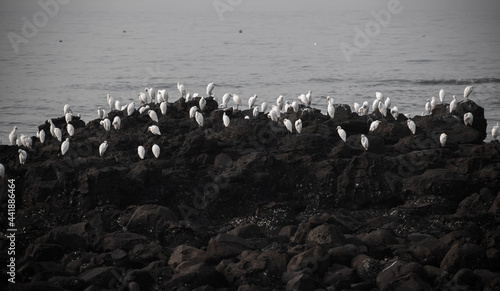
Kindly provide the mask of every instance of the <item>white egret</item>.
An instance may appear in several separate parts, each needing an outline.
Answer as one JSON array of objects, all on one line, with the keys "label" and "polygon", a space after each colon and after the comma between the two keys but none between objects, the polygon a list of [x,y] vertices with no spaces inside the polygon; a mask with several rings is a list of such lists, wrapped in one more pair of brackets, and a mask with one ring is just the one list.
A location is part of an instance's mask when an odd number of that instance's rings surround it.
[{"label": "white egret", "polygon": [[16,144],[17,136],[17,131],[18,127],[16,126],[15,125],[12,131],[9,135],[9,140],[11,144],[11,145],[15,145]]},{"label": "white egret", "polygon": [[99,107],[97,111],[98,117],[99,119],[103,119],[105,115],[105,110],[100,107]]},{"label": "white egret", "polygon": [[221,107],[226,108],[230,98],[232,95],[229,93],[225,93],[222,98],[222,102]]},{"label": "white egret", "polygon": [[452,99],[453,99],[450,103],[449,108],[451,114],[456,108],[457,106],[457,101],[455,95],[453,95]]},{"label": "white egret", "polygon": [[277,105],[280,111],[282,110],[284,101],[284,97],[285,96],[281,95],[277,98],[276,102],[276,106]]},{"label": "white egret", "polygon": [[107,94],[107,101],[110,108],[110,110],[111,112],[115,103],[114,104],[114,99],[111,95],[110,97],[110,94]]},{"label": "white egret", "polygon": [[70,144],[69,139],[70,138],[66,138],[66,139],[61,145],[61,154],[64,155],[66,154],[69,149]]},{"label": "white egret", "polygon": [[190,119],[196,118],[195,117],[197,110],[198,112],[198,107],[196,106],[192,106],[189,111],[189,115]]},{"label": "white egret", "polygon": [[431,104],[429,99],[427,99],[427,101],[425,105],[425,112],[428,114],[426,115],[431,115],[432,111]]},{"label": "white egret", "polygon": [[446,133],[442,133],[440,136],[440,143],[442,147],[444,147],[446,143],[447,139],[447,135]]},{"label": "white egret", "polygon": [[73,114],[72,116],[72,114],[68,112],[68,113],[65,114],[65,119],[66,123],[68,123],[72,121]]},{"label": "white egret", "polygon": [[332,106],[335,102],[333,97],[328,96],[326,97],[328,104],[332,104]]},{"label": "white egret", "polygon": [[[153,88],[147,88],[147,87],[143,90],[147,93],[149,97],[150,102],[155,102],[156,100],[154,93]],[[146,102],[144,103],[148,103],[146,97]]]},{"label": "white egret", "polygon": [[362,115],[367,115],[368,113],[369,107],[369,103],[368,101],[364,101],[361,109],[362,113]]},{"label": "white egret", "polygon": [[343,141],[346,142],[346,136],[347,138],[345,130],[340,127],[342,126],[337,126],[337,129],[336,127],[338,134]]},{"label": "white egret", "polygon": [[68,123],[66,127],[67,131],[67,133],[70,135],[68,136],[73,136],[74,134],[74,130],[75,130],[73,125]]},{"label": "white egret", "polygon": [[253,117],[257,117],[259,114],[259,107],[258,106],[254,108],[253,111]]},{"label": "white egret", "polygon": [[433,96],[431,99],[430,105],[431,107],[431,111],[435,108],[437,100],[436,101],[436,97]]},{"label": "white egret", "polygon": [[369,147],[369,141],[367,137],[363,134],[361,134],[361,138],[360,138],[362,146],[364,147],[365,151],[367,151]]},{"label": "white egret", "polygon": [[278,120],[279,112],[278,114],[276,110],[270,110],[268,114],[268,118],[269,118],[273,121],[277,122]]},{"label": "white egret", "polygon": [[445,98],[445,92],[442,88],[439,92],[439,98],[441,103],[444,104]]},{"label": "white egret", "polygon": [[169,96],[167,91],[165,90],[167,89],[161,89],[163,90],[158,90],[157,93],[161,98],[164,102],[168,102],[168,100]]},{"label": "white egret", "polygon": [[140,159],[144,159],[145,155],[145,148],[141,145],[142,146],[138,146],[138,154],[140,158]]},{"label": "white egret", "polygon": [[250,118],[247,114],[244,118],[245,120],[249,120]]},{"label": "white egret", "polygon": [[202,127],[203,127],[204,122],[204,118],[202,114],[200,112],[196,111],[195,115],[195,119],[199,126]]},{"label": "white egret", "polygon": [[200,111],[204,112],[202,111],[204,111],[206,107],[206,103],[207,103],[205,98],[202,96],[201,96],[199,101],[199,105]]},{"label": "white egret", "polygon": [[327,112],[331,119],[332,118],[333,120],[335,113],[335,108],[333,104],[329,103],[328,105]]},{"label": "white egret", "polygon": [[114,126],[115,130],[119,130],[121,127],[121,118],[119,116],[115,116],[113,120],[112,125]]},{"label": "white egret", "polygon": [[56,127],[54,130],[55,138],[56,136],[57,140],[61,142],[62,140],[62,131],[58,128]]},{"label": "white egret", "polygon": [[206,91],[208,96],[211,97],[213,96],[212,91],[215,87],[217,85],[213,83],[209,83],[207,86]]},{"label": "white egret", "polygon": [[380,92],[376,92],[376,99],[380,101],[384,100],[383,99],[383,94]]},{"label": "white egret", "polygon": [[155,135],[161,135],[161,133],[159,127],[155,125],[151,125],[153,126],[149,126],[148,129],[149,131]]},{"label": "white egret", "polygon": [[121,109],[121,102],[118,100],[116,100],[115,103],[115,110],[116,110],[120,111]]},{"label": "white egret", "polygon": [[19,156],[20,165],[21,164],[25,164],[27,160],[27,152],[21,149],[18,150]]},{"label": "white egret", "polygon": [[387,116],[387,108],[384,102],[379,102],[378,105],[378,109],[381,114],[385,117]]},{"label": "white egret", "polygon": [[250,97],[248,101],[249,109],[252,109],[255,103],[257,96],[255,93],[252,97]]},{"label": "white egret", "polygon": [[413,134],[417,133],[416,132],[416,125],[413,120],[409,119],[407,121],[407,125],[410,130],[412,133]]},{"label": "white egret", "polygon": [[391,106],[391,99],[388,97],[386,97],[384,104],[386,108],[390,108]]},{"label": "white egret", "polygon": [[0,177],[5,177],[5,166],[4,168],[3,164],[0,163]]},{"label": "white egret", "polygon": [[292,107],[294,112],[298,112],[299,108],[299,105],[297,101],[293,101],[291,104],[291,108]]},{"label": "white egret", "polygon": [[158,158],[159,158],[160,154],[160,147],[156,144],[155,143],[152,147],[152,151],[155,157]]},{"label": "white egret", "polygon": [[155,111],[154,110],[150,110],[149,109],[148,114],[152,121],[153,121],[157,123],[159,122],[158,116],[157,115]]},{"label": "white egret", "polygon": [[43,129],[39,131],[38,137],[41,143],[44,143],[45,141],[46,135],[44,130]]},{"label": "white egret", "polygon": [[71,109],[69,104],[65,104],[63,110],[65,115],[68,113],[73,113]]},{"label": "white egret", "polygon": [[463,118],[464,120],[465,125],[468,126],[466,125],[471,125],[472,127],[473,121],[473,114],[470,112],[466,112],[468,113],[465,113]]},{"label": "white egret", "polygon": [[192,98],[195,98],[199,96],[199,94],[197,93],[193,93],[192,96]]},{"label": "white egret", "polygon": [[302,128],[302,123],[301,119],[297,119],[295,122],[295,128],[300,135]]},{"label": "white egret", "polygon": [[104,142],[100,144],[99,149],[99,155],[102,156],[103,156],[106,151],[108,147],[108,143],[109,142],[105,141]]},{"label": "white egret", "polygon": [[260,108],[260,112],[265,113],[268,107],[268,103],[266,102],[262,102]]},{"label": "white egret", "polygon": [[290,102],[287,100],[284,105],[284,112],[288,112],[288,111],[291,106]]},{"label": "white egret", "polygon": [[375,111],[375,109],[378,109],[378,106],[381,101],[379,99],[375,99],[372,104],[372,111]]},{"label": "white egret", "polygon": [[[141,102],[141,106],[142,105],[149,103],[147,102],[148,98],[147,100],[147,96],[144,92],[140,92],[138,93],[140,104]],[[146,89],[147,91],[147,88]]]},{"label": "white egret", "polygon": [[25,136],[25,145],[26,147],[31,149],[32,147],[33,142],[31,137],[29,136]]},{"label": "white egret", "polygon": [[100,123],[103,127],[105,130],[106,131],[110,131],[111,129],[111,121],[107,118],[103,119],[105,120],[100,121]]},{"label": "white egret", "polygon": [[498,121],[497,124],[493,127],[491,131],[492,139],[495,140],[497,139],[498,134],[500,130]]},{"label": "white egret", "polygon": [[143,114],[146,110],[150,109],[150,106],[148,105],[144,105],[146,106],[141,106],[138,111],[140,113],[138,114]]},{"label": "white egret", "polygon": [[397,120],[399,115],[399,111],[397,107],[398,106],[394,106],[391,110],[391,115],[395,118],[393,119]]},{"label": "white egret", "polygon": [[135,110],[135,102],[130,102],[132,103],[128,104],[127,109],[127,116],[131,116]]},{"label": "white egret", "polygon": [[185,96],[185,102],[193,101],[192,100],[193,98],[198,97],[198,94],[196,93],[192,95],[191,94],[189,91]]},{"label": "white egret", "polygon": [[230,119],[229,116],[226,115],[226,112],[224,112],[223,115],[223,123],[225,127],[228,127],[230,123]]},{"label": "white egret", "polygon": [[302,94],[298,96],[299,101],[303,104],[306,105],[307,105],[307,98],[305,94]]},{"label": "white egret", "polygon": [[239,95],[235,94],[231,95],[233,96],[233,101],[236,105],[236,110],[238,110],[238,108],[241,102],[241,99]]},{"label": "white egret", "polygon": [[354,112],[355,112],[359,114],[360,112],[360,104],[356,102],[353,103]]},{"label": "white egret", "polygon": [[305,95],[307,102],[307,106],[310,106],[312,102],[312,91],[309,90],[307,94]]},{"label": "white egret", "polygon": [[51,119],[48,120],[48,121],[50,125],[50,133],[52,137],[55,137],[55,133],[54,132],[55,128],[56,128],[54,123],[53,123]]},{"label": "white egret", "polygon": [[164,101],[160,103],[160,108],[162,115],[166,115],[167,111],[167,103],[168,102]]},{"label": "white egret", "polygon": [[178,90],[181,94],[181,97],[184,97],[186,94],[186,90],[184,85],[179,83],[178,81],[177,86]]},{"label": "white egret", "polygon": [[369,132],[370,131],[372,132],[376,130],[381,122],[380,120],[376,120],[374,121],[370,124]]},{"label": "white egret", "polygon": [[464,99],[468,100],[468,97],[472,92],[475,87],[471,86],[467,86],[464,90],[464,95],[463,93]]},{"label": "white egret", "polygon": [[18,147],[23,146],[22,140],[18,137],[16,140],[16,144]]},{"label": "white egret", "polygon": [[286,118],[285,118],[283,122],[288,131],[291,133],[293,132],[293,126],[290,120]]}]

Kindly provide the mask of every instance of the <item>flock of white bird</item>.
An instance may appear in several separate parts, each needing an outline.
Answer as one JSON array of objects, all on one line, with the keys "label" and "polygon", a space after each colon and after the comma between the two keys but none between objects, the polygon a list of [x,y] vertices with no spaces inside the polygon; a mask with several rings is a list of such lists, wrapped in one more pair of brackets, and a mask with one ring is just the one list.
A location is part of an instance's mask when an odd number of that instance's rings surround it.
[{"label": "flock of white bird", "polygon": [[[147,113],[153,122],[158,123],[159,121],[156,111],[150,109],[149,103],[160,104],[161,115],[167,115],[168,92],[164,89],[154,92],[153,88],[146,88],[138,94],[141,105],[138,110],[140,114]],[[282,112],[288,112],[290,108],[295,112],[299,112],[299,102],[309,108],[312,102],[312,90],[301,94],[292,102],[284,100],[284,96],[280,95],[267,114],[268,118],[275,122],[279,122]],[[197,106],[192,106],[189,111],[189,118],[194,119],[201,128],[204,124],[204,118],[202,113],[205,111],[208,97],[215,97],[213,93],[216,84],[208,83],[206,91],[207,97],[200,96],[198,93],[190,94],[183,84],[177,83],[177,89],[186,102],[190,101],[199,96],[201,97]],[[48,120],[51,136],[57,139],[61,144],[60,151],[63,156],[67,153],[70,147],[70,139],[74,134],[74,128],[72,124],[73,112],[67,103],[63,109],[68,137],[63,142],[63,135],[61,129],[55,126],[52,120]],[[389,97],[384,98],[382,93],[376,91],[375,98],[372,104],[372,111],[378,110],[385,117],[389,108],[390,113],[396,121],[399,115],[399,110],[396,105],[391,108],[391,101]],[[97,115],[105,131],[110,132],[112,127],[118,131],[121,126],[121,119],[116,115],[112,122],[107,117],[105,109],[98,107]],[[136,111],[135,102],[123,105],[107,93],[107,101],[110,111],[116,110],[125,112],[128,117]],[[23,146],[31,150],[33,143],[32,138],[22,134],[18,136],[17,131],[17,125],[9,135],[11,145]],[[257,95],[252,95],[248,101],[248,109],[252,110],[252,114],[255,118],[261,113],[265,113],[270,105],[266,101],[256,106]],[[240,95],[227,93],[222,96],[221,108],[227,108],[230,100],[234,102],[237,111],[242,101]],[[285,117],[282,121],[287,130],[292,134],[294,126],[297,133],[302,133],[302,122],[300,118],[293,123]],[[354,103],[354,111],[360,115],[367,115],[369,111],[369,104],[366,100],[362,105]],[[334,98],[327,96],[327,113],[330,118],[334,118],[335,113]],[[438,101],[433,96],[425,105],[425,110],[422,114],[431,114]],[[26,164],[28,153],[22,149],[18,149],[20,164]],[[463,118],[465,125],[473,125],[473,114],[469,112],[464,114]],[[362,133],[360,140],[362,147],[367,151],[369,147],[369,138]],[[341,126],[337,126],[338,135],[345,143],[347,139],[347,133]],[[412,134],[416,134],[416,124],[408,116],[407,125]],[[108,141],[103,141],[99,147],[99,155],[103,157],[108,147]],[[157,125],[148,126],[148,131],[155,135],[162,135]],[[36,136],[43,145],[45,141],[46,134],[43,129],[37,132]],[[457,101],[454,94],[449,105],[450,114],[456,109]],[[499,123],[491,129],[492,140],[496,140],[499,131]],[[466,101],[475,87],[467,86],[464,90],[463,96]],[[151,151],[157,159],[160,155],[160,146],[153,144]],[[145,159],[146,150],[141,144],[138,148],[138,155],[140,159]],[[369,131],[374,132],[380,124],[381,120],[375,120],[370,124]],[[230,124],[230,117],[224,112],[222,118],[223,125],[227,128]],[[447,133],[442,133],[439,139],[441,146],[445,146],[447,139]],[[439,93],[439,101],[445,105],[445,93],[442,88]],[[0,163],[0,175],[5,176],[5,167]],[[251,119],[248,115],[244,119]]]}]

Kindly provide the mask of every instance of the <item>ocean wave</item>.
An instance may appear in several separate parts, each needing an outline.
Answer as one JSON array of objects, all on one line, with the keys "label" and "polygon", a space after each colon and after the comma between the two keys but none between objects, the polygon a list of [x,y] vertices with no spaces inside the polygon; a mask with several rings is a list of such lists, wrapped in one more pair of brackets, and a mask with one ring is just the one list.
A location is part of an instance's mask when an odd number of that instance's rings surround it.
[{"label": "ocean wave", "polygon": [[469,85],[489,83],[500,83],[500,78],[472,78],[470,79],[420,79],[416,80],[398,79],[390,79],[382,80],[378,81],[376,85],[393,84],[400,84],[433,85]]}]

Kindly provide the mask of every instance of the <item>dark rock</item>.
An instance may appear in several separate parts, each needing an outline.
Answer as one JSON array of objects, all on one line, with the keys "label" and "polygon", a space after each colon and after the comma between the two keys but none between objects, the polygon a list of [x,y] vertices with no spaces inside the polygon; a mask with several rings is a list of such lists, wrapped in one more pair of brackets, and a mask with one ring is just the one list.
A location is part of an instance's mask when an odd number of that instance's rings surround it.
[{"label": "dark rock", "polygon": [[171,290],[182,287],[187,287],[193,289],[204,285],[208,285],[212,286],[216,288],[219,287],[226,286],[228,283],[224,276],[218,272],[210,266],[204,263],[201,263],[193,265],[188,265],[184,267],[179,266],[172,278],[165,286],[168,290]]},{"label": "dark rock", "polygon": [[456,273],[459,269],[464,268],[481,268],[487,266],[486,258],[486,254],[483,248],[478,245],[473,243],[469,243],[459,244],[457,243],[452,246],[446,255],[441,262],[440,268],[447,271],[451,273]]},{"label": "dark rock", "polygon": [[247,224],[238,227],[228,232],[228,234],[234,235],[243,238],[247,239],[252,238],[265,238],[264,234],[259,227],[255,224]]},{"label": "dark rock", "polygon": [[409,250],[411,254],[415,259],[415,260],[424,265],[428,264],[438,266],[449,250],[450,248],[448,245],[437,239],[433,238],[427,238],[425,239],[414,243],[410,246]]},{"label": "dark rock", "polygon": [[240,255],[242,251],[247,250],[252,250],[254,249],[250,242],[242,238],[233,235],[227,234],[220,234],[210,240],[207,249],[207,256],[216,260],[228,258]]},{"label": "dark rock", "polygon": [[103,240],[102,247],[104,251],[111,251],[120,248],[127,251],[133,249],[136,245],[141,244],[146,244],[148,241],[145,236],[134,233],[128,232],[121,231],[112,233],[106,235]]},{"label": "dark rock", "polygon": [[174,269],[179,265],[184,262],[190,262],[193,264],[203,263],[207,256],[206,252],[202,250],[189,246],[184,245],[180,245],[173,251],[168,261],[168,265],[173,269]]},{"label": "dark rock", "polygon": [[149,234],[160,230],[165,227],[168,221],[172,221],[177,222],[178,220],[174,213],[168,208],[163,206],[147,204],[137,207],[129,221],[126,228],[130,231],[143,234]]},{"label": "dark rock", "polygon": [[481,290],[482,288],[482,282],[481,278],[474,273],[471,269],[465,268],[459,270],[453,277],[448,284],[450,289],[460,289]]},{"label": "dark rock", "polygon": [[327,247],[332,247],[330,246],[340,244],[344,241],[344,237],[337,227],[327,224],[323,224],[316,227],[310,231],[307,235],[305,243],[310,246],[314,246],[321,245]]},{"label": "dark rock", "polygon": [[344,265],[349,266],[352,260],[357,256],[361,254],[365,254],[369,251],[366,246],[358,246],[351,244],[347,244],[345,245],[329,249],[328,252],[330,256],[331,261],[335,263]]},{"label": "dark rock", "polygon": [[366,282],[375,282],[378,274],[382,269],[383,267],[380,262],[366,255],[362,254],[355,257],[352,261],[352,266],[356,272],[360,279]]},{"label": "dark rock", "polygon": [[296,276],[287,283],[285,290],[288,291],[297,290],[304,291],[309,290],[313,290],[314,286],[314,282],[310,275],[306,274],[301,274]]},{"label": "dark rock", "polygon": [[287,266],[287,272],[295,272],[299,271],[304,272],[311,274],[315,273],[322,274],[327,270],[330,263],[330,258],[328,252],[324,248],[320,246],[316,246],[291,258]]},{"label": "dark rock", "polygon": [[422,276],[425,275],[425,271],[423,267],[417,263],[410,263],[402,261],[393,261],[379,273],[376,279],[378,287],[382,290],[433,290],[429,284],[422,279]]}]

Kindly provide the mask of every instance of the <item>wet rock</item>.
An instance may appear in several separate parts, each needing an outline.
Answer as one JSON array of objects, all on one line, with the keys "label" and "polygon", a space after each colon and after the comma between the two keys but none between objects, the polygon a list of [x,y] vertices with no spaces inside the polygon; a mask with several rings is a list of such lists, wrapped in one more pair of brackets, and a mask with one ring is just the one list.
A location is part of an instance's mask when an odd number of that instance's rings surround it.
[{"label": "wet rock", "polygon": [[310,275],[302,273],[302,274],[295,276],[293,279],[289,280],[286,286],[285,290],[287,291],[298,290],[302,291],[302,290],[306,291],[307,290],[313,290],[314,286],[314,282]]},{"label": "wet rock", "polygon": [[368,252],[368,248],[365,246],[357,246],[353,244],[348,244],[336,247],[328,250],[329,255],[332,262],[344,265],[349,266],[352,260],[357,256],[361,254],[365,254]]},{"label": "wet rock", "polygon": [[316,227],[310,231],[307,235],[305,243],[310,246],[314,246],[321,245],[327,247],[327,248],[334,245],[340,244],[344,241],[344,237],[337,227],[327,224],[323,224]]},{"label": "wet rock", "polygon": [[138,206],[132,215],[127,225],[127,229],[133,232],[145,234],[149,234],[153,232],[156,232],[164,228],[168,221],[172,221],[177,222],[178,220],[175,214],[171,210],[166,207],[158,205],[150,204]]},{"label": "wet rock", "polygon": [[102,247],[104,251],[111,251],[120,248],[127,251],[133,249],[136,245],[141,244],[147,244],[148,240],[145,236],[134,233],[122,231],[112,233],[105,235],[103,240]]},{"label": "wet rock", "polygon": [[414,243],[410,246],[409,250],[412,256],[420,263],[424,265],[430,265],[439,266],[439,265],[449,250],[450,248],[448,245],[437,239],[431,237]]},{"label": "wet rock", "polygon": [[352,266],[358,275],[363,281],[368,282],[375,282],[378,275],[380,271],[382,271],[383,266],[380,262],[366,255],[362,254],[355,257],[352,261]]},{"label": "wet rock", "polygon": [[451,273],[456,273],[459,269],[464,268],[481,268],[487,266],[486,258],[486,254],[483,248],[476,244],[470,242],[462,244],[454,244],[450,249],[446,255],[441,262],[440,268],[447,271]]},{"label": "wet rock", "polygon": [[224,276],[218,272],[210,266],[204,263],[201,263],[193,265],[179,266],[176,271],[173,275],[172,279],[167,283],[165,287],[170,290],[182,287],[186,287],[192,289],[205,285],[216,287],[227,286],[228,283]]},{"label": "wet rock", "polygon": [[190,262],[194,264],[202,263],[206,259],[207,255],[205,251],[189,246],[184,245],[180,245],[173,251],[168,261],[168,265],[173,269],[174,269],[179,265],[184,262]]},{"label": "wet rock", "polygon": [[295,272],[299,271],[304,272],[311,274],[315,273],[322,274],[326,271],[330,263],[330,258],[328,252],[324,248],[320,246],[316,246],[291,258],[287,266],[287,272]]},{"label": "wet rock", "polygon": [[379,273],[376,279],[378,287],[382,290],[433,290],[431,286],[421,278],[426,274],[424,269],[419,263],[409,263],[401,260],[392,262]]},{"label": "wet rock", "polygon": [[242,238],[233,235],[227,234],[220,234],[210,240],[207,249],[207,256],[213,259],[218,260],[233,257],[240,255],[242,251],[247,250],[253,250],[254,248],[250,242]]}]

